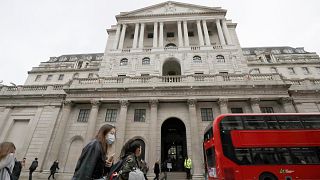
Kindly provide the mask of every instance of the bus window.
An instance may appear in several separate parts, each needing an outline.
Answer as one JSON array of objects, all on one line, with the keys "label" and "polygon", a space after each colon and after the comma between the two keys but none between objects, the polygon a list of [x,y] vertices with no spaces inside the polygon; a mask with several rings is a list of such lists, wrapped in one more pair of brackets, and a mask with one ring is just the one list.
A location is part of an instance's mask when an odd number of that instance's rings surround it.
[{"label": "bus window", "polygon": [[206,158],[207,162],[208,174],[210,177],[215,177],[217,176],[216,169],[216,162],[215,153],[215,149],[216,148],[212,147],[206,150]]},{"label": "bus window", "polygon": [[240,130],[245,128],[243,128],[243,124],[241,118],[242,117],[231,116],[229,117],[224,118],[221,122],[221,129],[224,130]]},{"label": "bus window", "polygon": [[277,116],[278,122],[279,120],[279,124],[281,128],[282,129],[303,129],[302,123],[301,122],[297,116]]},{"label": "bus window", "polygon": [[235,155],[237,159],[238,162],[242,165],[247,165],[251,164],[252,160],[249,150],[250,149],[235,149]]},{"label": "bus window", "polygon": [[263,120],[263,116],[247,116],[243,117],[244,119],[244,123],[245,129],[253,129],[251,130],[258,129],[268,129],[268,127],[264,119]]},{"label": "bus window", "polygon": [[204,137],[204,141],[207,141],[211,139],[212,137],[213,139],[213,128],[212,127],[207,131],[205,132]]},{"label": "bus window", "polygon": [[320,127],[320,120],[319,116],[301,116],[300,119],[305,128],[312,129],[319,129]]}]

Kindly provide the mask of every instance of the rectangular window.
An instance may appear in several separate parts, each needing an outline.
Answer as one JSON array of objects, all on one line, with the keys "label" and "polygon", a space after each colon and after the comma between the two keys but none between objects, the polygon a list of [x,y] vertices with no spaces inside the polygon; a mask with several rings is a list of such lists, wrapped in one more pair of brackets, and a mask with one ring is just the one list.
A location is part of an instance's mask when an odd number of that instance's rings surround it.
[{"label": "rectangular window", "polygon": [[147,109],[135,109],[134,117],[134,121],[137,122],[145,122],[146,110]]},{"label": "rectangular window", "polygon": [[90,109],[80,109],[79,115],[77,121],[78,122],[88,122],[89,115],[90,113]]},{"label": "rectangular window", "polygon": [[147,37],[149,38],[153,38],[153,33],[148,33]]},{"label": "rectangular window", "polygon": [[41,75],[37,75],[35,79],[36,82],[40,81],[41,77]]},{"label": "rectangular window", "polygon": [[150,76],[150,74],[141,74],[141,76]]},{"label": "rectangular window", "polygon": [[60,74],[58,80],[63,80],[64,76],[64,74]]},{"label": "rectangular window", "polygon": [[189,31],[188,33],[188,37],[194,37],[194,32],[193,31]]},{"label": "rectangular window", "polygon": [[131,34],[130,37],[132,39],[134,39],[134,34]]},{"label": "rectangular window", "polygon": [[262,107],[260,108],[262,113],[274,113],[274,111],[272,107]]},{"label": "rectangular window", "polygon": [[106,115],[105,122],[116,122],[117,116],[117,109],[107,109]]},{"label": "rectangular window", "polygon": [[320,67],[314,67],[316,68],[316,71],[319,75],[320,73]]},{"label": "rectangular window", "polygon": [[243,113],[243,109],[241,108],[231,108],[231,112],[234,113]]},{"label": "rectangular window", "polygon": [[290,67],[288,69],[289,74],[291,75],[296,74],[294,68]]},{"label": "rectangular window", "polygon": [[266,59],[268,63],[272,63],[271,56],[272,55],[265,55]]},{"label": "rectangular window", "polygon": [[174,32],[167,32],[167,37],[169,38],[170,37],[174,37]]},{"label": "rectangular window", "polygon": [[201,115],[202,121],[213,121],[213,113],[212,108],[201,108]]},{"label": "rectangular window", "polygon": [[310,72],[308,68],[306,67],[302,67],[302,69],[305,75],[306,74],[310,74]]},{"label": "rectangular window", "polygon": [[212,31],[208,31],[208,35],[211,36],[212,36]]},{"label": "rectangular window", "polygon": [[54,75],[48,75],[46,80],[49,81],[51,81],[53,76]]}]

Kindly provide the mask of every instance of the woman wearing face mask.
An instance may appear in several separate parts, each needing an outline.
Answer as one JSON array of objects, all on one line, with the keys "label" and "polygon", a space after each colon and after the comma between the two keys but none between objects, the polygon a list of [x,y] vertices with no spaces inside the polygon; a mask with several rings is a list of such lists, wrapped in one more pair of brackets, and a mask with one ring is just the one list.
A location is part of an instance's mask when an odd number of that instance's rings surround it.
[{"label": "woman wearing face mask", "polygon": [[0,180],[10,180],[10,175],[12,172],[14,167],[15,161],[15,159],[14,154],[16,149],[14,144],[11,142],[2,142],[4,143],[0,143]]},{"label": "woman wearing face mask", "polygon": [[100,128],[98,133],[95,138],[84,147],[81,154],[76,166],[74,175],[72,179],[75,180],[83,180],[102,179],[106,175],[107,175],[113,163],[113,158],[111,157],[107,158],[108,152],[115,140],[115,134],[116,132],[115,127],[109,124],[105,124]]}]

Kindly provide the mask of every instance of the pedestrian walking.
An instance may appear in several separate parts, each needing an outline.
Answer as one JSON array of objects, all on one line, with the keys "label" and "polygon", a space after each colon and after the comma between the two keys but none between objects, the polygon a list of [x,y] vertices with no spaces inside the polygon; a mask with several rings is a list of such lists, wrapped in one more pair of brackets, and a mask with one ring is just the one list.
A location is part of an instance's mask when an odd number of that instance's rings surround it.
[{"label": "pedestrian walking", "polygon": [[32,180],[32,176],[33,172],[37,169],[38,165],[38,158],[34,158],[36,159],[34,160],[29,168],[29,180]]},{"label": "pedestrian walking", "polygon": [[83,149],[79,159],[76,166],[74,174],[72,180],[82,180],[103,179],[108,174],[113,163],[113,155],[111,155],[107,158],[110,149],[115,140],[116,130],[114,126],[109,124],[105,124],[99,129],[98,133],[95,138],[86,145]]},{"label": "pedestrian walking", "polygon": [[54,175],[57,171],[58,168],[59,170],[59,163],[57,159],[52,165],[50,168],[50,176],[47,178],[50,179],[52,175],[53,179],[55,179]]}]

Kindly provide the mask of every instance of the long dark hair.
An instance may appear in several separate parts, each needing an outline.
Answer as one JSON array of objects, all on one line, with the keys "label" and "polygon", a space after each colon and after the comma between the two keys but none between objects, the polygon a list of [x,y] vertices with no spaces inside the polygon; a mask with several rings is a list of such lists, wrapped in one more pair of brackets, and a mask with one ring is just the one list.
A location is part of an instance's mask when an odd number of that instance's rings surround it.
[{"label": "long dark hair", "polygon": [[122,148],[120,155],[120,159],[123,159],[130,154],[135,153],[136,149],[140,148],[141,146],[140,142],[134,139],[129,139],[131,140],[128,140]]},{"label": "long dark hair", "polygon": [[7,156],[8,154],[13,153],[14,153],[14,152],[16,149],[15,145],[11,142],[4,142],[0,143],[0,160],[1,160]]},{"label": "long dark hair", "polygon": [[101,142],[103,149],[103,150],[105,153],[106,154],[107,154],[108,148],[108,147],[105,136],[113,129],[115,129],[115,126],[114,126],[110,124],[106,124],[102,126],[99,130],[97,136],[96,134],[96,139],[100,142]]}]

